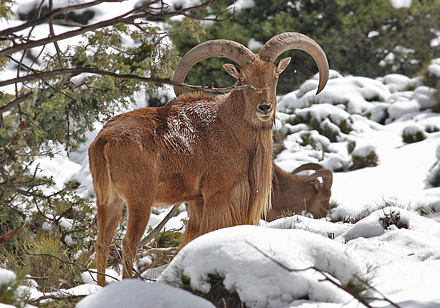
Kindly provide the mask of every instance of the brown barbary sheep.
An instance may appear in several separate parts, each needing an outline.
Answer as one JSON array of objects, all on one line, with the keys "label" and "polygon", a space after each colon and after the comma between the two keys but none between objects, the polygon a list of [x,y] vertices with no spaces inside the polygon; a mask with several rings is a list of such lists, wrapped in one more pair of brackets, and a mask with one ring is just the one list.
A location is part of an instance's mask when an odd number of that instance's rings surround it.
[{"label": "brown barbary sheep", "polygon": [[[272,207],[271,211],[267,214],[267,221],[271,221],[284,216],[289,213],[298,213],[304,210],[311,213],[316,217],[325,217],[329,209],[329,202],[331,195],[331,189],[333,178],[331,171],[318,164],[310,163],[302,165],[290,173],[284,171],[273,162],[274,173],[273,174],[273,184]],[[308,176],[300,175],[296,174],[307,170],[315,170],[316,172]],[[318,179],[322,177],[322,182]]]},{"label": "brown barbary sheep", "polygon": [[[188,200],[197,200],[188,210],[189,216],[188,226],[183,237],[183,245],[200,235],[221,228],[242,224],[257,224],[270,208],[272,176],[272,127],[275,119],[276,101],[276,88],[279,74],[289,65],[290,58],[282,59],[277,66],[273,63],[280,54],[289,49],[297,49],[305,51],[311,55],[317,64],[320,74],[318,93],[323,89],[328,79],[329,70],[325,53],[312,39],[297,33],[284,33],[270,39],[256,55],[241,44],[226,40],[214,40],[197,45],[184,56],[176,69],[174,80],[181,84],[193,65],[209,57],[226,57],[241,66],[241,71],[231,64],[223,64],[227,72],[237,79],[236,88],[226,95],[217,96],[199,93],[181,95],[176,99],[177,103],[158,108],[143,108],[113,117],[105,125],[89,148],[89,159],[97,200],[98,233],[95,247],[99,286],[105,284],[104,275],[110,246],[120,220],[125,203],[128,210],[128,222],[122,250],[123,278],[131,277],[134,256],[149,219],[151,207],[182,203]],[[175,86],[175,91],[178,96],[182,90]]]}]

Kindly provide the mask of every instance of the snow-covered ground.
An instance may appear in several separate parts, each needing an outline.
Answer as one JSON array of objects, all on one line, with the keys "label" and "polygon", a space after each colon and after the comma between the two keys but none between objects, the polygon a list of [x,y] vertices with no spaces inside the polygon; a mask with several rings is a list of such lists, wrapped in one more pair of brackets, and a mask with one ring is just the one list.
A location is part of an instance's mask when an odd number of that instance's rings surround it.
[{"label": "snow-covered ground", "polygon": [[[111,284],[101,290],[90,277],[84,276],[85,284],[74,289],[60,291],[75,294],[93,293],[78,304],[80,308],[103,307],[119,307],[121,302],[130,307],[213,307],[210,303],[179,289],[182,285],[182,276],[188,278],[193,289],[206,292],[210,289],[208,274],[213,274],[222,278],[227,289],[237,292],[248,307],[363,307],[344,290],[327,281],[332,279],[345,288],[352,281],[367,281],[370,289],[365,296],[377,299],[370,304],[375,307],[390,306],[389,299],[401,307],[440,307],[440,294],[437,290],[440,280],[440,224],[437,216],[440,211],[440,188],[430,187],[429,180],[440,168],[440,115],[429,110],[431,90],[421,86],[418,80],[399,75],[391,75],[375,80],[363,77],[343,76],[333,70],[329,83],[320,96],[312,95],[317,76],[307,81],[298,89],[280,98],[276,130],[285,134],[284,149],[274,160],[288,172],[306,162],[318,162],[335,171],[331,200],[338,205],[327,218],[318,220],[302,216],[284,218],[268,223],[262,221],[260,226],[240,226],[217,231],[201,237],[185,247],[165,270],[159,268],[156,274],[162,272],[157,282],[124,281]],[[87,147],[101,127],[97,124],[97,130],[90,133],[88,141],[69,158],[60,150],[60,154],[51,160],[46,159],[41,162],[41,167],[56,175],[59,182],[75,179],[82,184],[82,194],[91,195],[93,191],[87,160]],[[377,166],[350,171],[354,155],[368,155],[372,150],[378,155]],[[425,139],[418,142],[406,144],[401,137],[404,130],[411,133],[421,130]],[[342,218],[360,214],[366,210],[365,218],[357,222],[331,222]],[[181,218],[186,218],[186,211],[169,222],[167,229],[181,227]],[[166,211],[151,216],[150,225],[155,226],[166,215]],[[431,209],[432,213],[424,218],[416,211],[422,207]],[[334,129],[330,139],[324,136],[324,124]],[[151,278],[151,272],[146,272],[145,278]],[[313,119],[319,126],[314,130]],[[37,292],[33,292],[35,297],[42,296]],[[350,144],[354,150],[347,151]]]},{"label": "snow-covered ground", "polygon": [[[104,288],[98,287],[88,275],[84,275],[84,284],[68,290],[59,290],[64,294],[89,295],[78,304],[77,308],[116,307],[214,307],[211,303],[181,289],[183,275],[193,289],[203,292],[210,291],[209,274],[221,277],[226,288],[237,293],[248,307],[286,308],[291,307],[311,308],[364,307],[344,290],[351,282],[368,283],[369,290],[362,295],[376,299],[371,302],[372,307],[392,307],[388,299],[401,307],[440,308],[440,223],[437,216],[440,211],[440,188],[431,187],[429,180],[440,171],[440,114],[430,111],[434,105],[433,90],[421,85],[420,80],[394,74],[375,79],[356,76],[342,76],[339,72],[331,71],[331,78],[323,92],[315,97],[317,76],[307,81],[298,89],[279,98],[276,129],[284,138],[284,150],[275,157],[275,162],[288,172],[307,162],[317,162],[334,171],[331,202],[338,205],[325,219],[313,219],[298,215],[255,226],[240,226],[216,231],[201,237],[187,245],[166,268],[157,269],[158,282],[144,282],[140,280],[128,280],[112,283]],[[68,180],[76,180],[81,183],[80,193],[84,196],[93,196],[93,187],[88,165],[87,148],[103,124],[95,123],[96,130],[89,133],[87,142],[68,157],[60,145],[58,154],[53,159],[45,158],[40,161],[40,166],[47,175],[53,175],[60,187]],[[355,160],[373,153],[377,156],[376,166],[353,170]],[[167,230],[180,227],[187,212],[183,212],[166,225]],[[420,132],[424,139],[413,143],[404,143],[402,136],[404,132],[409,136]],[[15,274],[0,268],[0,285],[15,278]],[[431,74],[440,77],[440,58],[428,66]],[[153,227],[165,216],[166,212],[151,215],[149,225]],[[353,217],[362,213],[366,217],[356,222],[334,222],[343,218]],[[34,287],[24,287],[35,299],[43,295]],[[395,7],[406,7],[411,1],[391,1]],[[426,216],[418,214],[421,208],[432,213]],[[253,1],[242,1],[242,5],[251,5]],[[145,278],[152,278],[151,271],[144,274]],[[32,3],[27,0],[20,3]],[[9,306],[0,304],[0,308]]]}]

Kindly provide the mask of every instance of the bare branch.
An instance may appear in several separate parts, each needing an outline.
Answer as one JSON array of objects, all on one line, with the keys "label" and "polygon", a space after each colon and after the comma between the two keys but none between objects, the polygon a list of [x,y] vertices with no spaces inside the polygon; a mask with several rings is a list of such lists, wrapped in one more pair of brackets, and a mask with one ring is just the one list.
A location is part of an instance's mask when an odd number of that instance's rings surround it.
[{"label": "bare branch", "polygon": [[78,4],[76,5],[68,6],[56,9],[50,12],[44,16],[31,21],[27,22],[15,27],[8,28],[4,30],[0,31],[0,37],[10,35],[22,30],[33,27],[46,22],[52,18],[58,15],[64,14],[70,11],[92,7],[105,2],[121,2],[125,0],[97,0],[92,2]]},{"label": "bare branch", "polygon": [[331,276],[327,273],[313,266],[302,269],[291,269],[286,266],[282,263],[266,253],[251,243],[247,241],[245,242],[251,246],[259,252],[284,269],[290,272],[299,272],[306,271],[312,269],[322,274],[325,278],[324,280],[329,282],[348,293],[357,299],[361,303],[367,307],[371,308],[373,307],[367,303],[366,300],[379,301],[384,301],[390,304],[396,308],[403,308],[388,298],[381,292],[378,290],[367,281],[356,276],[354,277],[364,284],[369,288],[379,294],[383,298],[361,298],[358,294],[351,291],[340,284]]},{"label": "bare branch", "polygon": [[324,276],[324,277],[323,281],[327,281],[351,295],[357,300],[361,303],[368,308],[373,308],[367,301],[358,294],[354,292],[353,292],[342,285],[331,276],[325,272],[318,268],[314,266],[312,266],[302,269],[293,269],[289,268],[279,261],[275,259],[259,248],[253,244],[246,240],[245,242],[252,247],[269,259],[274,262],[282,268],[289,272],[302,272],[310,270],[314,270]]},{"label": "bare branch", "polygon": [[173,207],[168,213],[165,217],[154,230],[149,233],[144,239],[142,239],[138,245],[138,248],[142,247],[147,244],[161,231],[164,226],[168,221],[171,217],[175,216],[176,212],[177,213],[179,205],[174,205]]},{"label": "bare branch", "polygon": [[21,232],[24,226],[24,224],[20,226],[13,229],[9,231],[4,234],[0,235],[0,247],[3,247],[6,243],[19,233]]},{"label": "bare branch", "polygon": [[8,182],[4,183],[0,183],[0,187],[5,187],[12,190],[21,195],[23,195],[29,197],[33,197],[41,199],[48,199],[48,197],[41,194],[35,193],[29,190],[26,190],[16,187]]},{"label": "bare branch", "polygon": [[16,52],[33,48],[80,35],[90,31],[92,31],[110,26],[118,23],[131,24],[137,19],[142,18],[161,18],[165,19],[174,16],[183,15],[187,12],[205,7],[218,0],[213,0],[202,4],[186,8],[177,12],[176,11],[164,12],[162,10],[160,14],[152,13],[151,9],[148,7],[152,3],[147,3],[123,14],[113,18],[85,26],[75,30],[65,32],[61,34],[42,39],[21,44],[17,44],[0,51],[0,58],[3,57],[8,56]]},{"label": "bare branch", "polygon": [[[267,88],[256,88],[250,85],[234,86],[222,88],[217,88],[209,86],[196,86],[178,82],[165,78],[157,78],[145,77],[129,74],[120,74],[105,70],[90,68],[65,68],[67,69],[62,69],[44,72],[37,72],[36,70],[34,74],[23,76],[3,81],[0,81],[0,87],[23,82],[30,81],[58,76],[71,74],[74,75],[82,73],[88,73],[111,76],[116,78],[131,79],[138,80],[143,82],[165,84],[179,86],[187,89],[199,91],[223,93],[232,92],[230,91],[237,90],[249,89],[260,92]],[[25,100],[21,98],[19,103],[10,102],[4,106],[0,106],[0,114],[14,107],[14,106]]]},{"label": "bare branch", "polygon": [[[54,44],[59,63],[61,68],[64,68],[61,55],[62,53],[57,41],[55,41]],[[50,20],[49,25],[49,30],[50,34],[52,37],[55,36],[55,33],[52,20]],[[52,11],[53,4],[53,0],[49,0],[49,10]]]},{"label": "bare branch", "polygon": [[179,247],[168,247],[164,248],[151,248],[144,252],[142,252],[137,256],[140,257],[145,257],[153,254],[164,253],[168,253],[179,250]]},{"label": "bare branch", "polygon": [[13,100],[7,103],[6,105],[0,106],[0,114],[2,114],[7,111],[11,110],[11,109],[25,101],[30,97],[32,96],[32,92],[29,92],[25,94],[21,96],[20,96]]}]

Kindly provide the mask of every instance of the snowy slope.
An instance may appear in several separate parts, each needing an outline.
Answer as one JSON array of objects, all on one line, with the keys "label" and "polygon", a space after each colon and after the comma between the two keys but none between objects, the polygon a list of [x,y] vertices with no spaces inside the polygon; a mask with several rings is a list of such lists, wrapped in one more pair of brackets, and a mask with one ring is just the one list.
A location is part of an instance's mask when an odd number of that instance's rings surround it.
[{"label": "snowy slope", "polygon": [[[216,274],[224,278],[226,288],[237,292],[242,300],[250,307],[360,307],[359,303],[342,290],[320,280],[324,275],[313,269],[290,274],[285,268],[304,269],[314,265],[344,286],[353,276],[369,278],[369,282],[373,288],[368,295],[377,299],[373,302],[375,307],[388,306],[384,297],[397,303],[402,307],[440,307],[440,297],[435,289],[440,281],[440,224],[435,213],[440,211],[440,189],[429,186],[428,178],[439,165],[440,115],[425,107],[433,101],[419,93],[431,94],[431,90],[404,76],[394,75],[375,80],[363,77],[343,76],[332,70],[332,78],[320,97],[312,96],[316,76],[298,89],[280,98],[276,129],[284,134],[284,150],[274,160],[288,172],[305,162],[318,162],[335,171],[331,199],[338,204],[327,219],[317,220],[301,216],[295,216],[268,223],[262,222],[260,227],[243,226],[217,231],[197,239],[183,249],[160,277],[159,281],[181,287],[181,274],[191,279],[191,288],[205,292],[209,290],[208,274]],[[87,164],[86,143],[73,158],[78,168],[72,171],[69,178],[79,180],[83,185],[85,194],[93,193]],[[378,157],[377,166],[350,171],[354,153],[365,155],[373,149]],[[427,139],[407,144],[403,142],[402,133],[406,128],[415,126],[422,130]],[[332,141],[309,125],[314,119],[335,129]],[[357,223],[336,223],[328,220],[361,214],[367,207],[372,212]],[[428,207],[435,212],[431,216],[423,217],[413,211],[421,207]],[[151,214],[150,225],[155,226],[166,213],[162,211],[159,215]],[[303,145],[305,132],[309,134],[317,143]],[[166,228],[178,227],[181,218],[187,216],[183,213]],[[341,129],[344,121],[349,124],[350,130]],[[350,154],[346,147],[354,144],[354,150]],[[374,211],[388,204],[398,205]],[[409,83],[416,85],[414,90],[408,90]],[[294,124],[297,117],[306,122]],[[143,304],[137,305],[133,302],[134,307],[151,307]],[[392,223],[388,223],[391,217],[399,217]],[[83,307],[93,307],[85,303]]]}]

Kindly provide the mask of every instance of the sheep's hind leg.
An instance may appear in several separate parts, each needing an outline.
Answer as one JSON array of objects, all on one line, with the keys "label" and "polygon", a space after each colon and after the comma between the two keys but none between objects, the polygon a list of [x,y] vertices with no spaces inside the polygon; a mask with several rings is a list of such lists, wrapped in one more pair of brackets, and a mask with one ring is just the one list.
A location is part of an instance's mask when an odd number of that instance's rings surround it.
[{"label": "sheep's hind leg", "polygon": [[137,250],[137,247],[145,231],[150,215],[150,211],[152,204],[152,200],[140,200],[133,199],[127,200],[128,214],[128,218],[127,231],[123,240],[122,256],[123,272],[123,278],[129,278],[132,276],[133,268],[133,264]]},{"label": "sheep's hind leg", "polygon": [[98,285],[103,286],[105,285],[105,272],[111,243],[114,237],[121,218],[124,205],[124,201],[115,195],[114,195],[111,201],[107,203],[102,203],[98,199],[97,204],[98,211],[97,218],[98,231],[97,234],[97,240],[95,244],[95,253],[97,272],[98,272],[97,277]]}]

